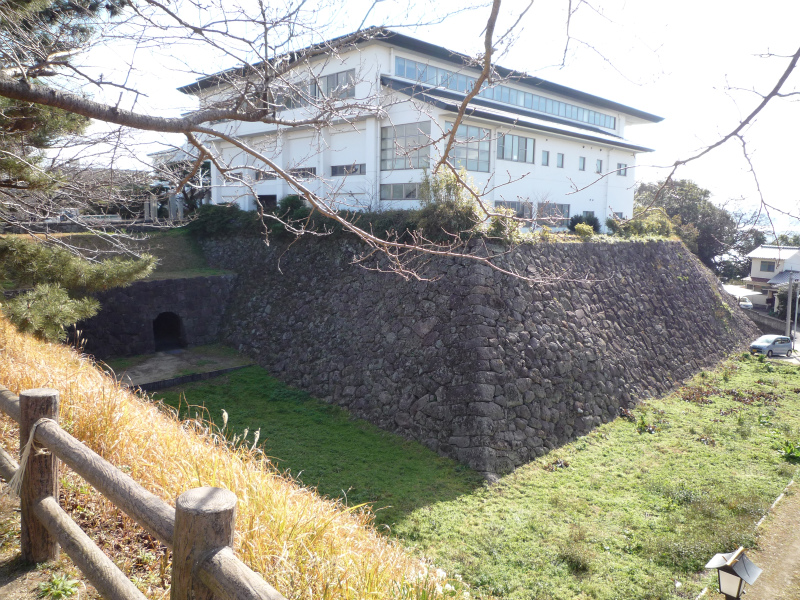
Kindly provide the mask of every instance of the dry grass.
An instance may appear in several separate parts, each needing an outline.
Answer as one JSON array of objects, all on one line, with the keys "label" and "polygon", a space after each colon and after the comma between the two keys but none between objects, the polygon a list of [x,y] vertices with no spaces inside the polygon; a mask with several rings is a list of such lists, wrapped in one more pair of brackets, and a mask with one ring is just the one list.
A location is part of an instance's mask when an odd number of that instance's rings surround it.
[{"label": "dry grass", "polygon": [[61,391],[61,424],[73,435],[156,494],[172,503],[180,493],[197,486],[218,486],[232,490],[238,497],[236,550],[241,558],[289,599],[432,598],[445,582],[437,580],[437,574],[397,545],[374,532],[371,514],[365,510],[347,510],[339,503],[326,500],[277,473],[266,458],[244,447],[233,451],[201,421],[180,421],[151,403],[144,402],[123,389],[90,362],[66,347],[44,343],[19,333],[4,319],[0,319],[0,382],[14,392],[35,387],[51,387]]}]

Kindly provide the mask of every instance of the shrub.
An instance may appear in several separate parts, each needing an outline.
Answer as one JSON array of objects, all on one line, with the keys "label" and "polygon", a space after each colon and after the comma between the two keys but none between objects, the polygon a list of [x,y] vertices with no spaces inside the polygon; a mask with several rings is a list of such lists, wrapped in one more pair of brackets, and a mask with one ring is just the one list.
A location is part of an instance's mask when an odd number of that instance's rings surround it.
[{"label": "shrub", "polygon": [[594,235],[595,231],[591,225],[584,223],[578,223],[575,227],[575,233],[584,239],[590,238]]},{"label": "shrub", "polygon": [[263,230],[257,213],[241,210],[237,205],[202,205],[196,213],[196,217],[188,226],[189,233],[197,237],[216,237],[234,233],[243,234],[258,234]]},{"label": "shrub", "polygon": [[[481,220],[476,203],[471,193],[461,185],[454,173],[443,169],[432,176],[425,171],[420,188],[420,200],[422,207],[419,212],[418,228],[428,240],[436,242],[452,242],[472,233]],[[466,182],[467,175],[463,168],[458,176]]]},{"label": "shrub", "polygon": [[593,215],[588,216],[580,215],[575,215],[569,220],[568,227],[569,231],[576,232],[577,225],[584,224],[592,227],[594,233],[599,233],[601,225],[599,219]]},{"label": "shrub", "polygon": [[496,238],[508,244],[518,243],[521,239],[522,235],[521,229],[523,224],[516,219],[516,211],[507,207],[495,207],[492,211],[499,214],[499,216],[491,216],[487,231],[487,235],[491,238]]},{"label": "shrub", "polygon": [[670,219],[662,209],[645,211],[635,211],[634,215],[630,220],[624,221],[620,221],[612,217],[606,220],[606,225],[612,234],[627,238],[637,236],[650,236],[669,237],[674,234],[674,225]]}]

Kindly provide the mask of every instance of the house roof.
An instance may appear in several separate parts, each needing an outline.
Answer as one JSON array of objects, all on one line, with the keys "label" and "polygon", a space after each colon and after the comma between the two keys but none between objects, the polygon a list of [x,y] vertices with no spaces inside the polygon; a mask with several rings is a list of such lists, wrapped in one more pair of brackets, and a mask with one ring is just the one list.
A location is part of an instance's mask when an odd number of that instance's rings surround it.
[{"label": "house roof", "polygon": [[768,284],[775,286],[783,286],[788,285],[791,279],[792,282],[796,282],[800,281],[800,271],[787,270],[789,271],[783,271],[777,274],[769,280]]},{"label": "house roof", "polygon": [[787,260],[799,251],[800,251],[800,247],[794,246],[762,245],[749,253],[746,257],[751,258],[773,260]]},{"label": "house roof", "polygon": [[[605,144],[639,152],[651,152],[651,149],[626,142],[623,138],[593,126],[581,124],[517,107],[513,107],[476,97],[470,103],[465,113],[466,116],[481,118],[518,127],[530,129],[547,133],[559,134],[592,142]],[[413,84],[383,75],[380,82],[389,88],[447,111],[457,113],[464,94],[418,84]]]},{"label": "house roof", "polygon": [[[299,61],[310,51],[336,48],[337,44],[346,45],[351,44],[358,45],[377,42],[418,52],[452,64],[480,71],[472,57],[384,28],[370,28],[360,33],[356,32],[341,36],[271,60],[270,62],[289,59],[289,63]],[[660,122],[664,118],[613,101],[494,64],[494,71],[502,77],[535,90],[547,92],[598,107],[620,112],[647,122]],[[261,63],[253,66],[231,69],[201,78],[191,84],[179,87],[178,91],[188,94],[192,94],[225,82],[227,76],[245,76],[247,71],[260,67]]]}]

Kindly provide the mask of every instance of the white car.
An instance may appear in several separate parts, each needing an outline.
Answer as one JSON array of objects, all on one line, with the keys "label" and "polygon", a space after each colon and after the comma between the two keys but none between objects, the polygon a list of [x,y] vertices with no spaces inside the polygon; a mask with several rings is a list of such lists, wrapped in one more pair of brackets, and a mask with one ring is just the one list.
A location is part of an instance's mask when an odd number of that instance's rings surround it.
[{"label": "white car", "polygon": [[740,297],[738,302],[740,307],[744,309],[753,309],[753,305],[749,298],[745,297]]}]

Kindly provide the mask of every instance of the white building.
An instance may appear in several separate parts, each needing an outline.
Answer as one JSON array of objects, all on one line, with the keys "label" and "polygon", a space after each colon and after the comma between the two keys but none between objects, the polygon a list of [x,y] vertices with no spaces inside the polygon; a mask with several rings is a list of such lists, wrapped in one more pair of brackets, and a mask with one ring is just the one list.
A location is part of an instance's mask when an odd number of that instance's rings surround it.
[{"label": "white building", "polygon": [[790,278],[796,281],[800,271],[800,247],[793,246],[761,245],[746,256],[751,259],[751,269],[750,276],[744,279],[747,288],[760,292],[760,295],[752,298],[753,304],[768,304],[774,306],[775,299],[780,288],[787,286]]},{"label": "white building", "polygon": [[[424,169],[430,169],[443,150],[442,135],[450,129],[460,104],[481,71],[465,56],[402,34],[384,30],[377,36],[357,42],[334,55],[322,55],[298,65],[294,97],[279,114],[285,119],[299,119],[317,112],[319,101],[339,103],[333,122],[322,127],[289,127],[263,123],[219,122],[212,127],[243,140],[283,168],[302,178],[306,186],[339,208],[395,209],[415,207]],[[490,204],[512,206],[521,215],[569,217],[578,214],[595,214],[603,224],[609,215],[632,216],[636,154],[651,150],[625,141],[626,126],[659,122],[662,118],[621,104],[531,76],[495,66],[498,83],[484,89],[471,101],[450,159],[465,167]],[[294,190],[262,163],[230,143],[209,137],[205,140],[231,169],[224,177],[215,165],[212,169],[212,203],[237,202],[242,209],[254,210],[257,198],[268,206]],[[202,107],[211,105],[227,93],[223,78],[211,75],[179,90],[198,97]]]}]

